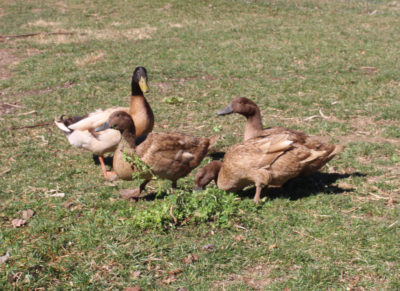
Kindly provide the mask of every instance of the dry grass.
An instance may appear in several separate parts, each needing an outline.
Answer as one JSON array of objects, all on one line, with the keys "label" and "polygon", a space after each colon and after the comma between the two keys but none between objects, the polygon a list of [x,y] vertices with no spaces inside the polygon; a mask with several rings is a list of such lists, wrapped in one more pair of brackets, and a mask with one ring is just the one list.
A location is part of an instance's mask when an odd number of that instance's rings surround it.
[{"label": "dry grass", "polygon": [[0,80],[9,78],[12,76],[12,72],[10,68],[13,65],[19,64],[18,63],[20,59],[16,55],[14,50],[12,49],[3,48],[1,49],[0,50]]},{"label": "dry grass", "polygon": [[82,67],[87,65],[96,63],[104,59],[105,54],[103,54],[105,53],[101,51],[99,52],[94,52],[81,58],[77,58],[75,61],[75,63],[78,67]]},{"label": "dry grass", "polygon": [[244,285],[254,290],[263,290],[267,287],[274,283],[279,282],[283,282],[293,277],[290,273],[296,270],[296,266],[292,270],[288,270],[287,275],[276,278],[271,274],[275,271],[280,269],[279,265],[273,264],[263,264],[244,269],[238,274],[232,274],[228,276],[224,280],[214,282],[213,285],[214,290],[224,290],[227,288],[239,285]]},{"label": "dry grass", "polygon": [[119,29],[104,29],[100,30],[86,29],[72,29],[67,32],[71,34],[52,35],[44,34],[40,34],[32,39],[36,42],[42,44],[61,44],[78,43],[93,40],[114,40],[123,39],[136,40],[150,39],[152,35],[157,31],[157,28],[150,26],[144,26],[146,27],[131,29],[127,29],[123,30]]},{"label": "dry grass", "polygon": [[26,26],[31,27],[55,27],[60,26],[63,24],[60,22],[56,22],[48,21],[41,19],[37,20],[36,21],[27,23]]},{"label": "dry grass", "polygon": [[[0,257],[10,248],[10,259],[0,267],[0,289],[121,289],[138,284],[144,290],[176,290],[183,287],[189,290],[300,290],[396,290],[400,288],[398,255],[400,184],[399,178],[400,142],[398,99],[400,92],[398,3],[376,1],[369,4],[373,15],[364,12],[363,2],[347,1],[263,1],[142,1],[126,2],[60,1],[53,3],[34,0],[27,2],[5,0],[0,11],[3,35],[17,35],[43,32],[35,36],[1,39],[0,60],[0,136],[0,183],[2,207],[0,213]],[[241,140],[245,123],[243,116],[216,117],[216,112],[237,96],[246,96],[256,101],[261,107],[264,126],[283,126],[323,136],[345,145],[345,150],[317,174],[296,180],[280,188],[265,188],[262,193],[265,200],[256,207],[252,201],[254,188],[236,194],[222,193],[237,198],[241,210],[235,219],[227,218],[227,223],[244,227],[219,227],[213,221],[177,227],[166,232],[154,232],[150,222],[144,232],[129,224],[137,213],[156,210],[170,194],[165,193],[133,203],[119,200],[119,190],[136,186],[140,181],[105,183],[100,167],[93,162],[91,153],[71,147],[55,126],[26,127],[51,122],[60,114],[79,115],[96,109],[128,104],[132,69],[139,64],[148,69],[150,91],[146,96],[156,116],[155,131],[181,131],[198,136],[221,135],[215,150],[222,151]],[[35,210],[35,216],[22,228],[12,228],[12,221],[27,209]],[[192,192],[194,173],[179,182],[185,195],[198,202]],[[170,186],[169,182],[153,181],[147,192],[153,194]],[[182,263],[189,254],[197,254],[200,258],[191,264]],[[211,252],[202,248],[209,243],[215,247]],[[65,193],[65,197],[49,197],[57,193]]]}]

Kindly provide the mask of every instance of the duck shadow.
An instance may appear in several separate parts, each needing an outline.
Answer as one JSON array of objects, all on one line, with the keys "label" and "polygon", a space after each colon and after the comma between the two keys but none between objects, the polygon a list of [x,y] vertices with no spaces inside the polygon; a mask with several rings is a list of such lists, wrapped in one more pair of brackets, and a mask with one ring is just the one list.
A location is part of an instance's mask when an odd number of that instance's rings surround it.
[{"label": "duck shadow", "polygon": [[222,160],[224,158],[225,154],[225,152],[221,151],[214,151],[216,152],[211,152],[207,155],[213,160]]},{"label": "duck shadow", "polygon": [[[168,188],[164,188],[166,189],[162,191],[157,191],[153,189],[151,190],[144,190],[143,195],[142,195],[139,197],[133,197],[127,200],[134,201],[151,201],[162,200],[167,196],[172,195],[174,190],[168,190]],[[180,187],[178,184],[177,190],[182,190],[190,192],[192,191],[187,188],[183,187]]]},{"label": "duck shadow", "polygon": [[[113,163],[113,156],[106,156],[108,157],[104,157],[104,161],[105,165],[110,166],[108,167],[112,167]],[[95,164],[96,165],[100,165],[99,156],[94,154],[93,153],[92,157]]]},{"label": "duck shadow", "polygon": [[169,191],[164,191],[160,193],[154,192],[148,192],[148,194],[141,198],[140,199],[140,200],[151,201],[161,200],[165,198],[167,196],[171,194],[167,192]]},{"label": "duck shadow", "polygon": [[[220,151],[216,151],[208,154],[208,155],[213,161],[216,160],[223,160],[225,153],[226,152]],[[104,157],[104,164],[112,169],[113,165],[113,155]],[[100,165],[99,156],[93,153],[92,158],[95,165]]]},{"label": "duck shadow", "polygon": [[[325,194],[340,194],[354,191],[353,187],[345,189],[333,184],[338,180],[351,177],[363,177],[367,175],[359,172],[342,174],[338,173],[329,173],[317,172],[308,176],[295,178],[290,180],[281,187],[264,187],[262,190],[261,197],[269,197],[270,199],[285,198],[292,200],[296,200],[322,193]],[[241,197],[246,197],[253,198],[255,194],[255,187],[251,187],[238,193]]]}]

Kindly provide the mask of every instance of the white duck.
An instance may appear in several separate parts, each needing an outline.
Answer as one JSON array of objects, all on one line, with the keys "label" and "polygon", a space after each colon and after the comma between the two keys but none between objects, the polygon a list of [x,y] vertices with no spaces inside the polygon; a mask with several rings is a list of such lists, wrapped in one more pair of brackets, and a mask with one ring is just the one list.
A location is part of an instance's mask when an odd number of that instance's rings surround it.
[{"label": "white duck", "polygon": [[143,93],[148,92],[147,77],[147,70],[143,67],[137,67],[133,72],[131,85],[132,89],[130,100],[130,107],[114,107],[103,110],[101,109],[83,116],[77,116],[66,118],[62,115],[59,120],[55,120],[56,125],[67,137],[70,144],[76,147],[88,150],[99,156],[99,159],[105,179],[114,180],[116,177],[115,173],[107,171],[104,162],[104,154],[115,150],[121,139],[121,133],[117,130],[109,129],[99,132],[94,132],[94,129],[106,122],[112,113],[118,111],[123,111],[129,114],[134,121],[136,129],[137,136],[141,136],[151,132],[154,125],[154,114]]}]

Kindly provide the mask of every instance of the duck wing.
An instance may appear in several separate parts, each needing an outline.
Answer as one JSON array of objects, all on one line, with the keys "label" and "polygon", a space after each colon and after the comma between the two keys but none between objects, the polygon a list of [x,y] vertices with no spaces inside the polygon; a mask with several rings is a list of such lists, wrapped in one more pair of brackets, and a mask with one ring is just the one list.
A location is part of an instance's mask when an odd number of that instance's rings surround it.
[{"label": "duck wing", "polygon": [[[262,136],[271,136],[284,133],[288,134],[288,139],[293,140],[293,142],[297,144],[298,149],[296,155],[298,159],[304,166],[301,175],[307,175],[313,172],[317,171],[333,158],[336,154],[340,153],[343,149],[343,145],[336,145],[328,142],[328,139],[324,137],[314,136],[309,136],[301,131],[288,129],[283,127],[273,127],[265,129],[262,133]],[[306,149],[300,150],[299,147],[300,145],[306,147]]]},{"label": "duck wing", "polygon": [[207,153],[209,145],[209,139],[205,138],[193,137],[188,135],[177,133],[150,133],[144,142],[143,142],[136,148],[136,152],[141,159],[152,168],[152,171],[157,175],[161,177],[173,180],[185,176],[194,168],[199,164]]},{"label": "duck wing", "polygon": [[67,125],[64,123],[69,129],[74,130],[90,130],[95,128],[101,125],[106,122],[111,114],[116,111],[122,111],[129,112],[129,108],[125,107],[114,107],[103,110],[99,109],[94,112],[90,113],[84,118],[78,120],[77,122]]},{"label": "duck wing", "polygon": [[300,175],[305,168],[325,154],[325,150],[310,149],[304,145],[304,141],[303,137],[291,132],[286,132],[278,134],[269,134],[251,139],[243,143],[233,146],[227,152],[218,179],[218,186],[226,190],[233,189],[237,190],[254,183],[258,184],[280,186],[290,179]]},{"label": "duck wing", "polygon": [[120,110],[129,111],[129,108],[119,107],[115,107],[105,110],[98,110],[83,116],[65,117],[61,116],[59,120],[55,120],[56,125],[66,136],[70,144],[76,147],[85,149],[99,155],[115,150],[121,138],[121,134],[117,131],[113,129],[109,129],[99,132],[94,132],[93,130],[107,121],[112,112]]},{"label": "duck wing", "polygon": [[326,138],[315,136],[309,136],[304,144],[308,148],[313,152],[318,152],[319,154],[315,159],[307,163],[301,175],[307,175],[313,172],[317,171],[321,168],[327,163],[337,154],[343,151],[343,145],[337,145],[327,142]]}]

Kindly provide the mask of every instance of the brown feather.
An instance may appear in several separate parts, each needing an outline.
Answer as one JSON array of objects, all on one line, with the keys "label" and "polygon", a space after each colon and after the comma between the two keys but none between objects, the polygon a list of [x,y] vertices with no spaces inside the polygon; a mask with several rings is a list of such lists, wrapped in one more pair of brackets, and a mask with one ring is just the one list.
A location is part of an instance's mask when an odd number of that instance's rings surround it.
[{"label": "brown feather", "polygon": [[[124,139],[119,148],[114,156],[113,166],[116,173],[120,178],[128,180],[132,179],[132,175],[135,170],[130,164],[122,160],[122,153],[124,152],[129,155],[135,154],[146,164],[151,168],[152,174],[161,178],[168,179],[174,182],[187,175],[196,167],[197,167],[206,155],[210,146],[210,138],[195,137],[179,133],[149,133],[144,141],[137,145],[135,143],[135,135],[134,124],[130,116],[126,112],[114,112],[109,119],[109,123],[116,129],[120,130]],[[152,178],[150,173],[141,173],[142,178],[147,180]]]},{"label": "brown feather", "polygon": [[281,134],[288,134],[288,139],[305,147],[309,150],[305,152],[300,150],[297,154],[299,159],[303,160],[304,168],[299,175],[303,176],[319,170],[337,154],[343,150],[343,146],[331,144],[323,137],[313,136],[309,136],[303,132],[298,130],[294,130],[282,127],[272,127],[263,129],[262,124],[261,113],[256,103],[247,98],[239,97],[232,100],[230,106],[234,112],[242,115],[246,117],[247,121],[244,134],[244,141],[257,137],[266,137]]}]

